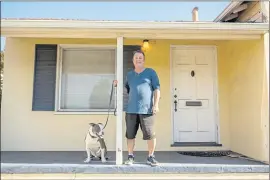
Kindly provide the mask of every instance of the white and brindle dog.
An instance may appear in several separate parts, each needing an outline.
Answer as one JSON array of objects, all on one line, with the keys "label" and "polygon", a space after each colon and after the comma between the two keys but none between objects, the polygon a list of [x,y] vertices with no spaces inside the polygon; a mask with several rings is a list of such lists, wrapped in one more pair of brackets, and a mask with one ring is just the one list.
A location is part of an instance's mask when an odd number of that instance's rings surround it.
[{"label": "white and brindle dog", "polygon": [[89,123],[90,126],[85,138],[85,145],[86,149],[87,157],[84,162],[87,163],[89,163],[93,157],[98,158],[104,163],[106,162],[107,158],[106,159],[107,153],[107,148],[104,139],[104,134],[103,127],[104,127],[102,123],[98,123],[96,124],[94,123]]}]

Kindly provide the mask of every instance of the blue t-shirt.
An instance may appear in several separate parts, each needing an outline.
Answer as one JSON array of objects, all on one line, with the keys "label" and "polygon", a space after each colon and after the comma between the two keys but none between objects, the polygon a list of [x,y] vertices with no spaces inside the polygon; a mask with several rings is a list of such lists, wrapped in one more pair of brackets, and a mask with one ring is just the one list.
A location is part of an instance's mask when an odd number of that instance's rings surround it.
[{"label": "blue t-shirt", "polygon": [[154,92],[156,89],[160,89],[160,85],[159,80],[156,71],[150,68],[145,68],[143,72],[139,73],[137,73],[133,70],[128,72],[126,78],[126,83],[125,88],[126,86],[129,95],[126,113],[147,114],[152,114],[152,109],[154,100],[153,98]]}]

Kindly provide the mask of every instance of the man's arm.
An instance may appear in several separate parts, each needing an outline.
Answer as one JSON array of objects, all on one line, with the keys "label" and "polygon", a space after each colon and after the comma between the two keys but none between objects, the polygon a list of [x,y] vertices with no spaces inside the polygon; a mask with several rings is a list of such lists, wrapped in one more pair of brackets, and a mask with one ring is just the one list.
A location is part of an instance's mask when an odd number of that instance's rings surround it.
[{"label": "man's arm", "polygon": [[154,106],[158,107],[160,98],[160,85],[159,78],[156,72],[154,71],[153,70],[152,83],[152,84],[154,92]]},{"label": "man's arm", "polygon": [[154,106],[158,106],[159,105],[160,93],[160,89],[156,89],[155,91],[154,89]]}]

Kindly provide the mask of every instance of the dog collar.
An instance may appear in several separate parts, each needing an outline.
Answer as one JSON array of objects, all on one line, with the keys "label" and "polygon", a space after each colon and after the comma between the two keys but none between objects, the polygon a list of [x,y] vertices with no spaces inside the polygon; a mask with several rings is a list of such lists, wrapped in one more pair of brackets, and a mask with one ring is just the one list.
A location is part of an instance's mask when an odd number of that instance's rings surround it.
[{"label": "dog collar", "polygon": [[92,136],[89,131],[89,136],[91,136],[93,138],[97,138],[99,137]]}]

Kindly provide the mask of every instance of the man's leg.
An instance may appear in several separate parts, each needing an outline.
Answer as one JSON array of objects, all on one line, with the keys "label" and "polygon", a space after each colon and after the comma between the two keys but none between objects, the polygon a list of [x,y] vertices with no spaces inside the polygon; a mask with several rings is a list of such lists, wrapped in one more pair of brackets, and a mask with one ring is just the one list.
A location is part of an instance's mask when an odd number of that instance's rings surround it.
[{"label": "man's leg", "polygon": [[133,155],[133,153],[135,145],[135,139],[127,139],[127,143],[128,151],[129,155]]},{"label": "man's leg", "polygon": [[147,140],[149,155],[149,156],[153,156],[154,154],[155,149],[156,145],[156,138],[152,138],[154,139]]},{"label": "man's leg", "polygon": [[143,134],[143,140],[147,140],[148,145],[148,149],[149,153],[147,160],[147,163],[152,165],[154,166],[158,165],[158,162],[155,160],[154,153],[156,145],[156,140],[154,128],[154,115],[140,115],[140,123]]},{"label": "man's leg", "polygon": [[139,119],[138,119],[136,114],[130,114],[126,113],[126,135],[127,141],[128,153],[128,160],[124,163],[128,165],[129,165],[133,164],[134,160],[134,156],[133,152],[135,144],[135,139],[137,132],[137,131],[139,127]]}]

